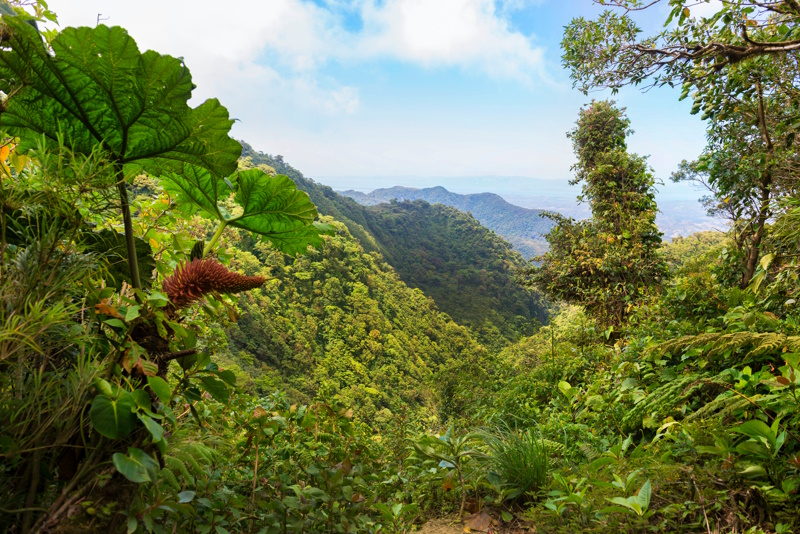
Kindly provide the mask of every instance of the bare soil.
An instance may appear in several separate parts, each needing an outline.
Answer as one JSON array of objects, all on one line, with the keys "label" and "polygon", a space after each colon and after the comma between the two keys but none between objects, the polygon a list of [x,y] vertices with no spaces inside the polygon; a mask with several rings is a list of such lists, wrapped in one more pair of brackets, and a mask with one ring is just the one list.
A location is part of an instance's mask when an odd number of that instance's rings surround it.
[{"label": "bare soil", "polygon": [[[497,534],[526,534],[536,532],[529,526],[521,526],[515,521],[511,524],[503,524],[498,520],[493,520],[490,525],[486,526],[486,521],[482,521],[477,517],[479,513],[472,516],[468,516],[464,521],[457,520],[456,516],[450,516],[443,518],[432,520],[423,525],[417,534],[460,534],[468,532],[476,533]],[[469,528],[470,525],[478,528]]]}]

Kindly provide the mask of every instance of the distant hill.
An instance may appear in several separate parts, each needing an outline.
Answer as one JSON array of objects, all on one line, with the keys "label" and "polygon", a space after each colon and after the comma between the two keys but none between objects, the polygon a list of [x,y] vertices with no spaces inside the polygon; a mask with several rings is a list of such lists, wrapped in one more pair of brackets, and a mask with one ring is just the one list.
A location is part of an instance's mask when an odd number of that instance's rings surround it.
[{"label": "distant hill", "polygon": [[442,204],[472,214],[481,224],[497,233],[505,239],[526,258],[530,258],[546,251],[547,244],[544,238],[553,225],[553,221],[540,216],[543,210],[525,208],[511,204],[495,193],[483,193],[463,195],[451,192],[441,186],[421,189],[396,186],[397,187],[377,189],[367,194],[351,190],[339,192],[363,205],[370,206],[388,202],[393,199],[400,200],[423,200],[432,204]]},{"label": "distant hill", "polygon": [[393,203],[368,207],[304,176],[280,157],[261,153],[244,143],[242,158],[248,158],[256,165],[267,165],[292,179],[302,191],[307,192],[321,214],[331,216],[344,223],[366,251],[380,253],[407,285],[420,289],[434,300],[439,308],[460,323],[472,327],[482,342],[490,346],[501,344],[500,336],[506,340],[514,340],[531,329],[533,320],[543,322],[546,318],[546,307],[538,294],[515,283],[516,270],[525,263],[522,256],[510,248],[509,244],[496,234],[484,227],[473,217],[456,209],[438,204],[432,205],[422,201]]},{"label": "distant hill", "polygon": [[408,285],[420,288],[459,323],[467,324],[480,329],[487,318],[507,340],[532,327],[530,319],[545,322],[545,306],[536,293],[521,287],[515,281],[516,271],[525,264],[520,254],[510,249],[507,242],[483,226],[473,217],[454,208],[418,200],[380,204],[368,208],[370,219],[370,230],[385,249],[384,254],[388,263],[393,266]]}]

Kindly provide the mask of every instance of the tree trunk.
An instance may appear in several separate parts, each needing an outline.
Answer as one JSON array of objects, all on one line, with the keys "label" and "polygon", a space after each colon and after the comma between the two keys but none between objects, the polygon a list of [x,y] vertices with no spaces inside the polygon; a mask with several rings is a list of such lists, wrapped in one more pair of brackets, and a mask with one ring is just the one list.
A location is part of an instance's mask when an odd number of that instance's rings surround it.
[{"label": "tree trunk", "polygon": [[744,288],[748,286],[754,275],[758,261],[760,246],[764,233],[766,223],[770,215],[770,204],[772,180],[772,171],[774,147],[769,134],[763,99],[763,90],[760,82],[756,81],[758,100],[758,110],[757,117],[766,151],[766,160],[764,173],[760,186],[761,196],[756,230],[751,239],[750,247],[744,274],[739,287]]}]

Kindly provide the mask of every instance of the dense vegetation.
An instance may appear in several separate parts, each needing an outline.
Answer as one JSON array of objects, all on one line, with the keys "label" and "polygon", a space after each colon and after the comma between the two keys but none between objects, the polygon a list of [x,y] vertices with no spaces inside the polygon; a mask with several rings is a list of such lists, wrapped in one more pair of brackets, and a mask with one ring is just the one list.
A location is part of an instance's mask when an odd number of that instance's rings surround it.
[{"label": "dense vegetation", "polygon": [[521,287],[514,281],[518,271],[524,264],[519,254],[510,250],[507,243],[492,232],[481,226],[475,219],[453,208],[417,201],[376,205],[369,209],[371,229],[378,241],[386,245],[385,257],[407,284],[419,288],[432,297],[439,307],[458,321],[473,326],[481,338],[499,347],[502,341],[497,339],[497,330],[502,338],[514,340],[522,333],[531,331],[535,323],[546,320],[544,303],[537,293]]},{"label": "dense vegetation", "polygon": [[357,418],[363,421],[385,421],[405,408],[423,417],[435,415],[436,401],[430,379],[441,370],[453,364],[485,359],[485,350],[473,338],[468,330],[437,310],[432,300],[420,291],[407,287],[377,253],[367,254],[341,223],[334,223],[337,235],[326,238],[322,248],[287,263],[279,252],[261,243],[251,246],[246,240],[235,245],[232,264],[252,275],[263,275],[270,280],[258,291],[249,293],[240,300],[241,318],[228,329],[232,359],[243,372],[233,367],[248,390],[267,395],[278,389],[285,391],[291,401],[307,404],[318,398],[333,399],[355,409]]},{"label": "dense vegetation", "polygon": [[295,181],[300,189],[307,192],[321,214],[331,216],[344,223],[368,252],[380,252],[406,284],[420,289],[434,300],[437,306],[459,323],[470,326],[482,342],[494,348],[499,348],[509,341],[516,341],[523,333],[531,333],[534,324],[545,322],[546,306],[538,292],[522,287],[515,282],[517,271],[524,266],[524,261],[505,241],[482,226],[471,215],[440,205],[430,205],[424,202],[405,202],[365,207],[325,186],[308,179],[278,156],[274,157],[255,151],[244,142],[242,152],[245,166],[254,165],[272,172],[284,173]]},{"label": "dense vegetation", "polygon": [[531,282],[554,299],[582,305],[604,325],[612,329],[621,325],[630,311],[636,308],[651,288],[660,285],[666,267],[657,250],[662,240],[655,223],[656,211],[653,176],[646,167],[645,158],[626,152],[626,138],[629,133],[629,121],[622,111],[606,100],[582,109],[575,129],[569,133],[578,162],[573,168],[577,172],[573,183],[583,183],[582,199],[589,203],[593,215],[589,220],[578,221],[555,214],[550,216],[558,223],[547,237],[551,249],[541,257],[542,264],[531,271]]},{"label": "dense vegetation", "polygon": [[367,194],[352,190],[340,192],[343,196],[347,196],[366,206],[389,202],[393,199],[400,201],[409,200],[423,200],[432,204],[442,204],[472,215],[485,227],[495,232],[511,244],[524,257],[529,259],[546,251],[547,245],[544,237],[553,225],[551,221],[542,217],[543,211],[524,208],[510,204],[497,194],[491,193],[481,193],[464,195],[451,192],[440,186],[420,189],[396,186],[391,188],[377,189]]},{"label": "dense vegetation", "polygon": [[[12,532],[341,532],[406,533],[436,514],[451,514],[469,530],[532,529],[541,532],[794,532],[800,530],[800,315],[797,310],[800,245],[800,207],[791,172],[797,149],[793,118],[767,111],[798,108],[791,60],[800,9],[795,2],[725,2],[711,19],[692,19],[683,0],[675,0],[667,31],[642,43],[628,14],[576,21],[566,30],[564,62],[587,88],[642,82],[686,83],[709,120],[708,145],[700,161],[686,164],[676,178],[698,179],[710,186],[707,207],[729,209],[733,224],[728,235],[702,234],[664,245],[653,226],[652,178],[642,158],[626,152],[624,112],[605,100],[585,107],[571,135],[577,155],[576,175],[593,216],[582,224],[556,216],[550,251],[528,278],[557,301],[548,324],[512,344],[481,330],[485,345],[439,310],[423,291],[405,286],[391,267],[391,244],[408,237],[429,247],[446,266],[453,240],[466,240],[479,255],[472,262],[496,262],[504,242],[455,210],[418,203],[394,203],[371,212],[295,174],[277,158],[258,162],[230,137],[228,113],[215,99],[190,108],[192,85],[188,69],[177,59],[139,50],[124,29],[101,26],[39,33],[30,19],[54,18],[43,3],[2,8],[0,206],[0,528]],[[321,220],[309,197],[293,181],[337,214]],[[609,4],[648,9],[647,5],[617,0]],[[427,234],[419,221],[434,221]]]}]

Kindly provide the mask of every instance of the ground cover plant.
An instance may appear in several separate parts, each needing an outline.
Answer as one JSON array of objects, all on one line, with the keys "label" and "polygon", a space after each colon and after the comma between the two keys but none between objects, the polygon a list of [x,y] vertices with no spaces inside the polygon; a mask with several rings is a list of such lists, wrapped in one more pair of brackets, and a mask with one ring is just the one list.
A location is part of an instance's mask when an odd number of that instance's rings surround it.
[{"label": "ground cover plant", "polygon": [[[593,214],[584,222],[554,216],[549,252],[519,275],[520,283],[534,286],[549,298],[549,320],[503,330],[458,324],[420,290],[408,287],[370,241],[369,229],[318,214],[308,195],[270,165],[242,157],[225,107],[213,99],[191,108],[191,72],[179,59],[140,49],[123,28],[102,26],[39,32],[35,20],[55,18],[44,5],[2,5],[0,152],[0,529],[9,532],[413,532],[436,515],[477,531],[598,532],[797,532],[800,526],[800,316],[797,311],[800,208],[794,178],[797,100],[791,38],[800,13],[794,2],[727,2],[711,19],[692,18],[673,0],[668,30],[644,46],[622,39],[638,35],[628,14],[576,21],[566,29],[564,59],[579,84],[618,86],[650,80],[685,84],[709,123],[708,145],[697,161],[684,163],[675,177],[708,185],[707,209],[730,216],[731,230],[663,243],[655,227],[654,180],[644,158],[626,152],[626,112],[612,101],[595,100],[580,110],[571,136],[579,160],[574,173]],[[421,205],[386,208],[389,216],[431,211]],[[648,7],[619,0],[616,7]]]}]

